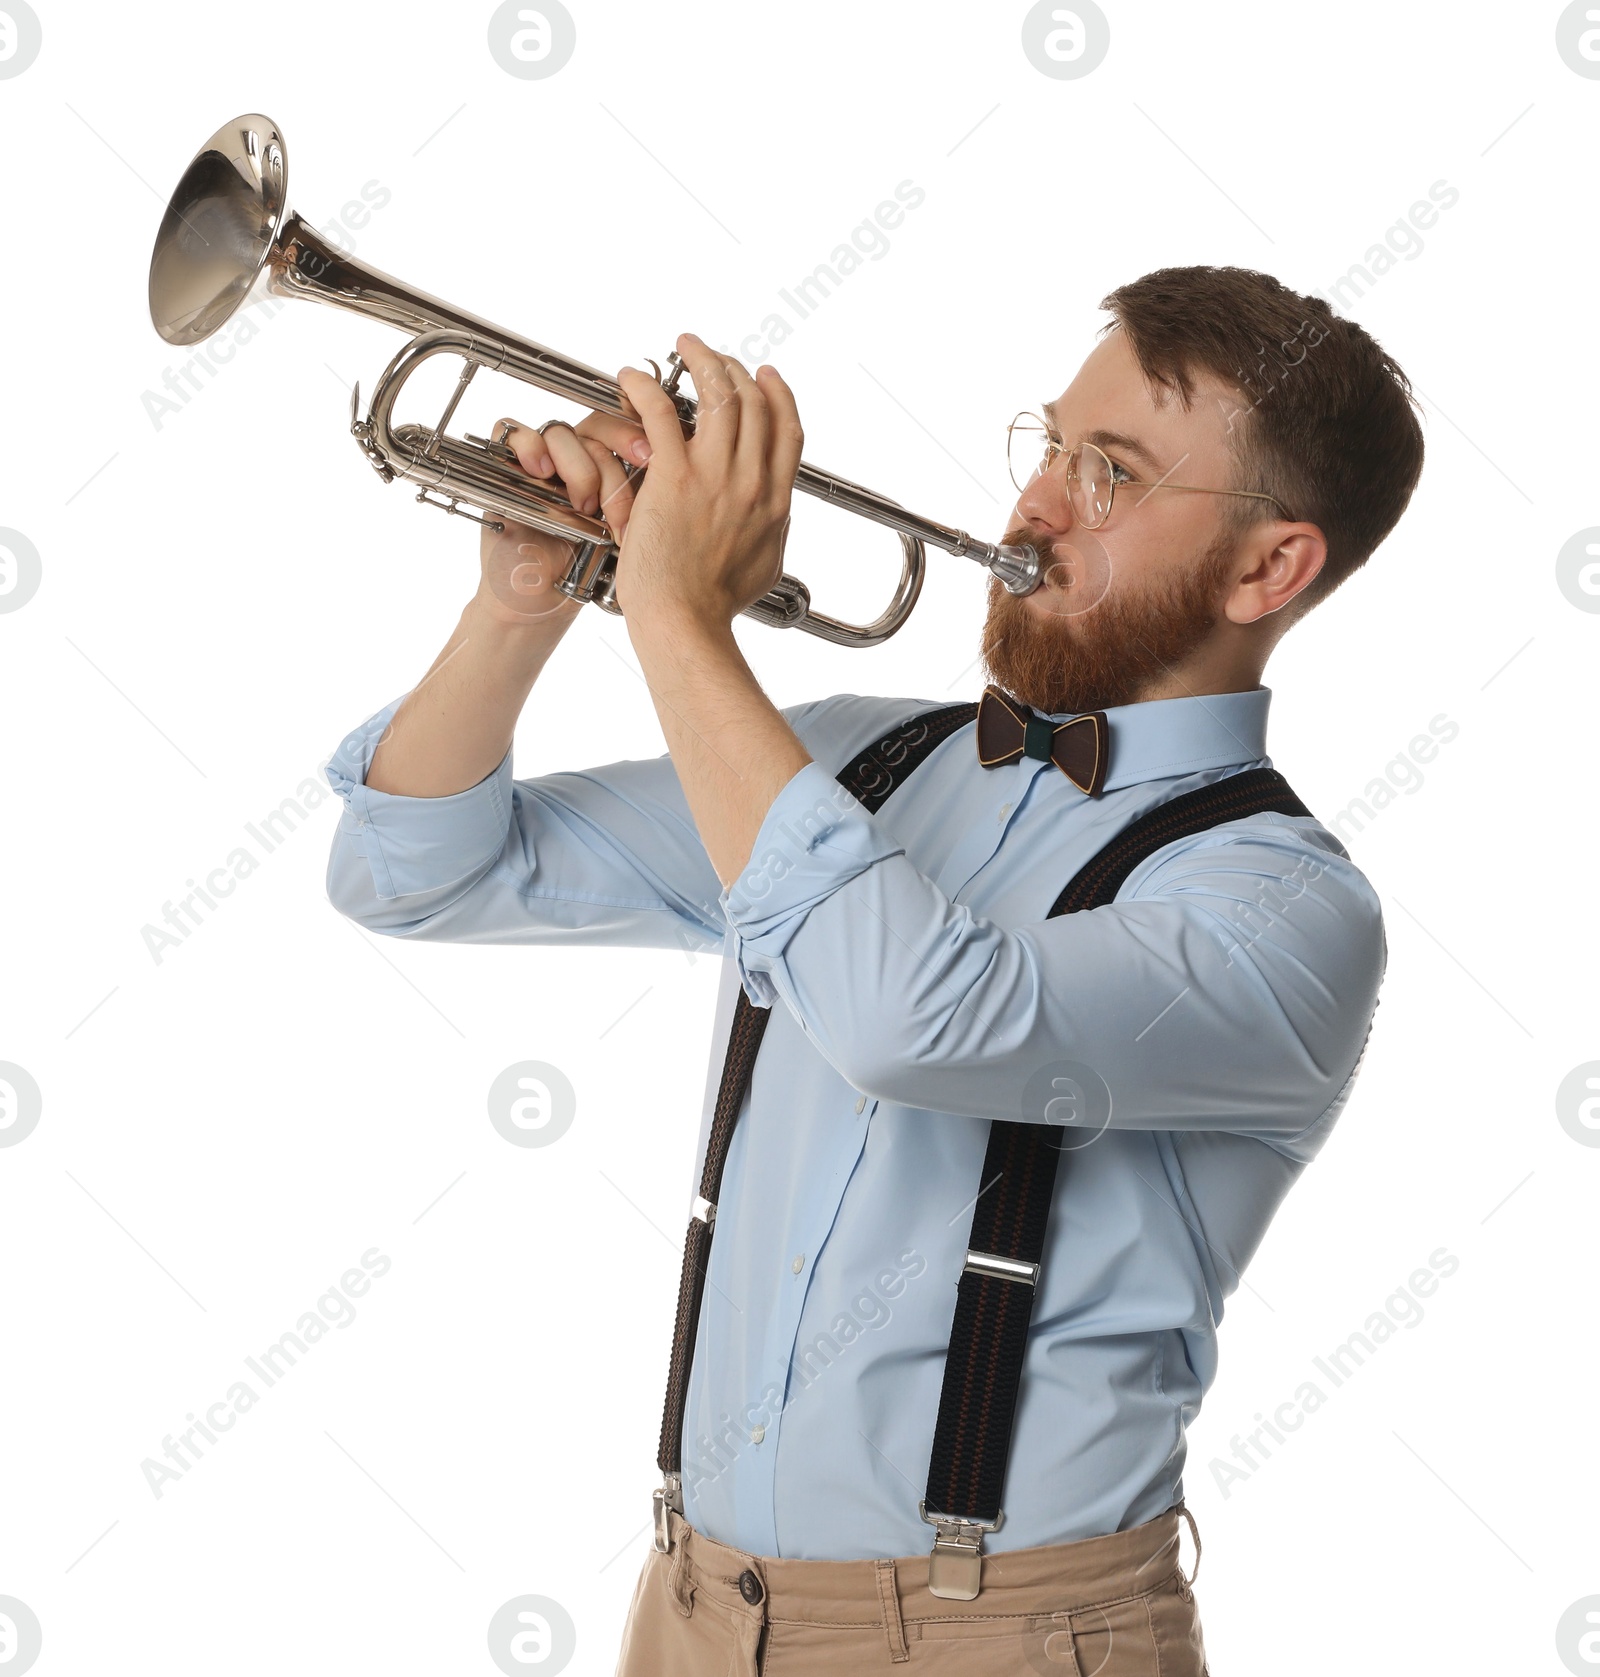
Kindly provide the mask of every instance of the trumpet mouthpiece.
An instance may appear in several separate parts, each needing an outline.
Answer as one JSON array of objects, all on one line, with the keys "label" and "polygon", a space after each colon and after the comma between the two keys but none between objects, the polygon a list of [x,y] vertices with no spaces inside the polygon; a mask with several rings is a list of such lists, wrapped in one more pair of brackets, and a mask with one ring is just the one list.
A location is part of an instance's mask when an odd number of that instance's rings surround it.
[{"label": "trumpet mouthpiece", "polygon": [[1039,555],[1031,546],[1020,544],[998,546],[988,567],[1009,592],[1018,595],[1028,594],[1039,586],[1042,576],[1042,563]]}]

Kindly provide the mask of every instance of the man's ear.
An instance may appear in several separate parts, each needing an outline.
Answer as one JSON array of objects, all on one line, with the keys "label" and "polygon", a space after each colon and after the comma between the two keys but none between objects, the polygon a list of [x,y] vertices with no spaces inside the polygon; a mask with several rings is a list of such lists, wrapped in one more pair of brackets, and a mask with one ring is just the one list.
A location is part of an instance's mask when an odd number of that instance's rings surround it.
[{"label": "man's ear", "polygon": [[1320,529],[1313,524],[1272,521],[1245,535],[1242,556],[1246,568],[1238,575],[1224,612],[1230,621],[1244,626],[1283,609],[1316,579],[1326,562],[1327,543]]}]

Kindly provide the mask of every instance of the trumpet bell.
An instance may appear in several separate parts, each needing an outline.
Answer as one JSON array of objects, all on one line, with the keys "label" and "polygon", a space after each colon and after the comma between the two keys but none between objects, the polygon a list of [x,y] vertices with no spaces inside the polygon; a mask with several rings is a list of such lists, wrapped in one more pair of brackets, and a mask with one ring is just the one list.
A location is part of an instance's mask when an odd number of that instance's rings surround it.
[{"label": "trumpet bell", "polygon": [[172,194],[156,236],[149,274],[149,305],[153,326],[167,343],[185,348],[204,340],[224,324],[250,295],[277,242],[288,209],[286,147],[274,122],[261,114],[245,114],[219,128],[196,153]]}]

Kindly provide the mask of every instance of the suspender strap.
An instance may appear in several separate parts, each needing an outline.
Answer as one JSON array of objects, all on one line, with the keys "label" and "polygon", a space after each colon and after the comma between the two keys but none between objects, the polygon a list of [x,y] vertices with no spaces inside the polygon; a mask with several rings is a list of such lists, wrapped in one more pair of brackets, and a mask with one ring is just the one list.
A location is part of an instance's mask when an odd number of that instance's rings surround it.
[{"label": "suspender strap", "polygon": [[969,1600],[978,1594],[982,1533],[1001,1524],[1001,1492],[1060,1150],[1051,1125],[991,1122],[965,1263],[960,1276],[925,1495],[918,1512],[937,1529],[928,1573],[931,1594]]},{"label": "suspender strap", "polygon": [[[663,1484],[654,1494],[655,1548],[663,1553],[670,1548],[669,1508],[681,1513],[681,1441],[690,1368],[708,1267],[717,1202],[732,1135],[750,1090],[756,1058],[771,1015],[769,1009],[755,1007],[740,988],[706,1149],[699,1195],[686,1236],[657,1463],[663,1474]],[[976,704],[964,703],[919,714],[869,746],[836,775],[839,783],[873,814],[937,746],[976,717]]]},{"label": "suspender strap", "polygon": [[687,1380],[705,1281],[721,1179],[734,1128],[751,1081],[755,1060],[770,1017],[770,1009],[754,1007],[741,987],[731,1031],[708,1141],[699,1193],[685,1243],[663,1421],[657,1461],[663,1471],[680,1472],[682,1426]]},{"label": "suspender strap", "polygon": [[[921,1516],[936,1527],[929,1577],[930,1593],[953,1599],[973,1599],[980,1591],[982,1534],[1002,1524],[1001,1496],[1061,1145],[1055,1124],[992,1121],[957,1299]],[[1241,772],[1160,805],[1119,832],[1067,885],[1050,910],[1050,917],[1108,905],[1137,865],[1168,843],[1264,810],[1303,816],[1310,814],[1279,773],[1266,769]]]}]

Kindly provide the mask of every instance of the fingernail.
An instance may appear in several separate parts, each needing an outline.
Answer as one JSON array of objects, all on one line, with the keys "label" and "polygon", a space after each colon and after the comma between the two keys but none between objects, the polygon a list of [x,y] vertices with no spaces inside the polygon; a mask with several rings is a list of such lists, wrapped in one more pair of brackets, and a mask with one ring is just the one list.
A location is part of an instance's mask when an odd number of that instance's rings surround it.
[{"label": "fingernail", "polygon": [[554,462],[551,456],[545,454],[540,457],[536,467],[536,475],[544,477],[555,476]]},{"label": "fingernail", "polygon": [[653,452],[648,440],[638,439],[632,445],[631,451],[635,459],[642,463],[648,462]]}]

